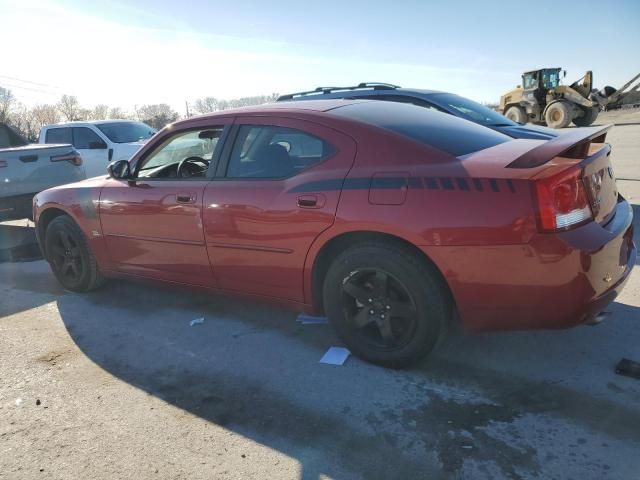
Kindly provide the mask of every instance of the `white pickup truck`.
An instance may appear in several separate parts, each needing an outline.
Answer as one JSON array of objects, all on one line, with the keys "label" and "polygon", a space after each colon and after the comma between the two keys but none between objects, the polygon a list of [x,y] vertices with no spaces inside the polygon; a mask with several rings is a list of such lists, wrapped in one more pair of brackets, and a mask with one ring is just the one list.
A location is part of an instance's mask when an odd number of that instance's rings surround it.
[{"label": "white pickup truck", "polygon": [[41,144],[61,143],[70,144],[81,154],[88,178],[106,174],[106,168],[111,161],[128,160],[157,131],[151,127],[141,122],[126,120],[103,120],[99,121],[82,121],[53,124],[42,127],[39,138]]},{"label": "white pickup truck", "polygon": [[8,125],[0,123],[0,220],[27,218],[32,217],[32,200],[35,194],[52,187],[83,180],[86,176],[79,153],[70,144],[62,145],[53,145],[31,144]]}]

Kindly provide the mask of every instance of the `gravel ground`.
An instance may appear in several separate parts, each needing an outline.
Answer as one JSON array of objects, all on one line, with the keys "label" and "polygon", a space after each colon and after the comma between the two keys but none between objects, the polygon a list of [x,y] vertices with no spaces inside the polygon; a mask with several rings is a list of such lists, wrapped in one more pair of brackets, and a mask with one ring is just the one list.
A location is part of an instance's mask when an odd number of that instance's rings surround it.
[{"label": "gravel ground", "polygon": [[[611,306],[612,316],[602,325],[557,332],[524,332],[453,336],[434,357],[410,371],[390,371],[350,358],[342,368],[317,363],[327,347],[339,344],[329,326],[299,326],[294,312],[194,292],[114,280],[98,292],[78,296],[64,291],[57,284],[44,261],[0,264],[0,479],[118,479],[122,478],[221,479],[372,479],[455,478],[640,479],[640,381],[614,374],[614,366],[622,356],[640,360],[640,270],[634,272],[623,295]],[[640,124],[616,125],[609,138],[615,148],[612,156],[621,192],[640,208]],[[204,316],[204,324],[189,327],[190,320]]]}]

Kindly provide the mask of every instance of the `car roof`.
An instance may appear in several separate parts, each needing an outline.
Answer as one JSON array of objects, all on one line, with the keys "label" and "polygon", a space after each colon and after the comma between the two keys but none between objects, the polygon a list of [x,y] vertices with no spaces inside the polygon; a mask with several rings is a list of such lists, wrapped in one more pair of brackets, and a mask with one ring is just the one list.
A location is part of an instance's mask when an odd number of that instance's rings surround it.
[{"label": "car roof", "polygon": [[355,86],[339,87],[318,87],[313,90],[282,95],[276,100],[279,102],[292,100],[301,101],[304,99],[320,99],[343,98],[357,96],[376,96],[392,94],[426,96],[445,92],[429,89],[404,88],[396,85],[370,82],[371,83],[362,83]]},{"label": "car roof", "polygon": [[333,109],[343,106],[361,102],[369,102],[365,100],[340,99],[312,100],[308,100],[292,102],[281,102],[227,109],[195,116],[180,120],[172,124],[178,126],[182,127],[191,123],[197,123],[202,120],[238,115],[262,115],[266,113],[274,113],[272,114],[304,112],[312,114],[327,112]]},{"label": "car roof", "polygon": [[107,120],[87,120],[73,121],[61,122],[44,126],[43,128],[55,127],[89,125],[95,125],[118,122],[139,123],[137,120],[123,119],[109,119]]}]

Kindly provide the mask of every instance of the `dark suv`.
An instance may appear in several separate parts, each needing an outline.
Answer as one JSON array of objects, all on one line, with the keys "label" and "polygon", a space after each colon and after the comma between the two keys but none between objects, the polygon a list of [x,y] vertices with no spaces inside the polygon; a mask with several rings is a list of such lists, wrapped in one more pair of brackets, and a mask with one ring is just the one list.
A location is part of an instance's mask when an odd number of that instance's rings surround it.
[{"label": "dark suv", "polygon": [[525,125],[519,124],[492,110],[478,103],[451,93],[429,90],[402,88],[398,86],[384,83],[362,83],[351,87],[319,87],[314,90],[284,95],[280,96],[277,101],[289,101],[319,99],[337,99],[341,98],[381,100],[412,104],[454,115],[490,128],[514,138],[547,140],[557,136],[556,132],[548,128],[532,125]]}]

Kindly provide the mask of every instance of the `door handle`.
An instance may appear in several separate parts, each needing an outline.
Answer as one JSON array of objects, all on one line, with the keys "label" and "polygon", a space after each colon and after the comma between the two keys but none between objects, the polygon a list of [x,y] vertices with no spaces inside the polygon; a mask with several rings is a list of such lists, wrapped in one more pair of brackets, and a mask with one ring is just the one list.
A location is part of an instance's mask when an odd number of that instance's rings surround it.
[{"label": "door handle", "polygon": [[185,194],[178,194],[176,198],[177,202],[180,203],[194,203],[196,199],[195,195]]},{"label": "door handle", "polygon": [[302,208],[321,208],[324,204],[324,196],[319,194],[313,194],[311,195],[301,195],[297,197],[297,205]]}]

